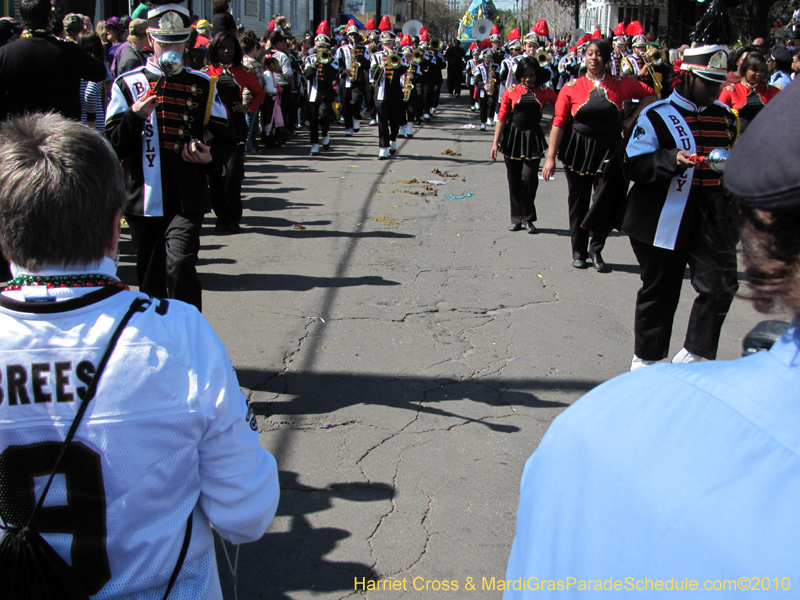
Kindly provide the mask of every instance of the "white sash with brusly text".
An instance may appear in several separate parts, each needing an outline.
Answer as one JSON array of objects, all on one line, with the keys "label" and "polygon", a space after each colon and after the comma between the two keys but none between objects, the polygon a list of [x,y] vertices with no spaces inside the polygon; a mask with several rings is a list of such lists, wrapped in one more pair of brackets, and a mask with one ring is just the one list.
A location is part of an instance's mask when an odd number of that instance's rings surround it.
[{"label": "white sash with brusly text", "polygon": [[[691,188],[694,169],[693,166],[671,180],[665,202],[659,218],[653,245],[659,247],[667,249],[674,249],[681,222]],[[678,150],[683,150],[691,154],[696,154],[696,146],[694,138],[689,126],[674,106],[669,101],[652,108],[661,116],[673,137]]]},{"label": "white sash with brusly text", "polygon": [[[143,125],[142,154],[141,158],[144,177],[144,216],[163,216],[164,212],[161,177],[159,133],[157,125],[157,112],[155,109]],[[150,90],[149,82],[143,72],[139,71],[122,77],[135,102]]]}]

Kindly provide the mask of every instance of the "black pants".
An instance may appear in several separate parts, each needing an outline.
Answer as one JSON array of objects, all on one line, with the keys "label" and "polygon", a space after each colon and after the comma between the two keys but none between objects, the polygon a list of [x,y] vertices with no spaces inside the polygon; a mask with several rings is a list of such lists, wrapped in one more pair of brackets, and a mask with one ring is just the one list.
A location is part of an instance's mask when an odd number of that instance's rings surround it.
[{"label": "black pants", "polygon": [[312,144],[319,144],[319,135],[320,129],[323,138],[328,136],[329,126],[333,116],[333,111],[331,105],[331,101],[325,99],[320,102],[309,102],[310,142]]},{"label": "black pants", "polygon": [[737,288],[737,263],[734,247],[725,248],[705,231],[705,227],[698,227],[685,250],[677,251],[655,247],[632,238],[631,245],[641,268],[642,287],[637,294],[634,331],[635,335],[635,355],[645,360],[661,360],[668,355],[674,315],[679,302],[682,283],[686,266],[690,268],[692,286],[698,294],[691,311],[684,346],[686,350],[709,360],[716,358],[721,329]]},{"label": "black pants", "polygon": [[437,81],[439,82],[434,83],[432,87],[431,96],[431,106],[438,109],[441,92],[442,81]]},{"label": "black pants", "polygon": [[447,73],[447,85],[449,93],[454,96],[460,96],[461,88],[461,79],[462,71],[460,67],[454,67],[452,68],[448,68]]},{"label": "black pants", "polygon": [[406,117],[407,122],[414,122],[418,117],[418,111],[421,111],[420,99],[414,86],[409,97],[409,101],[405,103]]},{"label": "black pants", "polygon": [[[484,90],[484,96],[480,100],[480,119],[482,124],[486,123],[488,118],[493,118],[496,110],[497,96],[498,91],[496,90],[494,95],[490,96],[487,91]],[[480,89],[478,93],[480,94]]]},{"label": "black pants", "polygon": [[209,176],[209,185],[212,208],[220,225],[226,225],[240,222],[243,211],[241,193],[245,172],[244,164],[245,148],[240,142],[226,164],[224,176],[220,174]]},{"label": "black pants", "polygon": [[507,172],[510,200],[511,223],[516,224],[538,220],[534,203],[538,187],[538,175],[540,159],[529,160],[515,159],[504,156]]},{"label": "black pants", "polygon": [[376,119],[374,93],[374,86],[370,83],[368,83],[365,88],[364,95],[364,102],[367,113],[370,119]]},{"label": "black pants", "polygon": [[196,266],[200,244],[200,234],[203,218],[203,214],[177,215],[170,217],[144,217],[127,214],[126,216],[137,253],[136,270],[140,291],[154,297],[173,298],[187,302],[202,310],[202,288],[197,275]]},{"label": "black pants", "polygon": [[401,98],[389,98],[382,101],[376,99],[375,104],[378,118],[379,148],[389,148],[390,141],[396,141],[399,131],[400,126],[407,124],[404,104]]},{"label": "black pants", "polygon": [[422,82],[415,78],[414,87],[414,95],[416,96],[415,109],[415,117],[414,119],[417,124],[421,124],[424,111],[425,113],[424,98],[424,90]]},{"label": "black pants", "polygon": [[593,189],[600,184],[601,175],[581,175],[568,168],[564,169],[568,185],[569,226],[572,245],[572,258],[585,260],[588,256],[587,248],[594,252],[600,252],[604,247],[607,233],[593,233],[590,246],[589,242],[589,231],[580,226],[589,210]]},{"label": "black pants", "polygon": [[341,87],[343,91],[342,96],[342,103],[341,105],[345,122],[345,129],[353,129],[354,125],[354,119],[360,119],[361,107],[363,103],[363,93],[361,89],[353,87],[349,88],[345,88],[342,79]]}]

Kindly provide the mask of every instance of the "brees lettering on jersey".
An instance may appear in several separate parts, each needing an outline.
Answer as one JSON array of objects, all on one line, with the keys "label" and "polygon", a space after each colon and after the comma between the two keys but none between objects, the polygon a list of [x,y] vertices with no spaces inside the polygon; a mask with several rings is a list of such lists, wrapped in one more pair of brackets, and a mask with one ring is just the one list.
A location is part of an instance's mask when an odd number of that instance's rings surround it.
[{"label": "brees lettering on jersey", "polygon": [[80,360],[74,365],[72,360],[52,362],[30,362],[26,364],[8,364],[4,373],[0,370],[0,405],[5,401],[11,406],[57,402],[73,402],[77,393],[78,398],[83,398],[86,390],[96,370],[95,364],[88,360]]}]

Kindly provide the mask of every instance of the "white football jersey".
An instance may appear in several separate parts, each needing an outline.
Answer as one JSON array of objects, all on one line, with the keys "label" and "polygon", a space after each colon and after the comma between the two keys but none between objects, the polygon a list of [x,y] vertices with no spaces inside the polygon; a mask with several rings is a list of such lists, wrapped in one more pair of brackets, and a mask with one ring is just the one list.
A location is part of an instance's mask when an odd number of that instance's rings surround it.
[{"label": "white football jersey", "polygon": [[[223,537],[236,544],[260,539],[275,514],[279,495],[276,462],[259,444],[257,430],[225,347],[203,316],[193,306],[174,300],[153,300],[146,310],[133,316],[114,350],[74,438],[71,449],[53,483],[35,525],[55,550],[75,568],[92,598],[161,599],[180,552],[189,514],[194,511],[192,538],[183,567],[169,596],[171,600],[218,599],[221,595],[210,522]],[[61,302],[19,302],[0,295],[0,516],[4,522],[16,524],[29,515],[44,486],[88,384],[114,330],[134,299],[145,295],[103,287],[98,291]]]}]

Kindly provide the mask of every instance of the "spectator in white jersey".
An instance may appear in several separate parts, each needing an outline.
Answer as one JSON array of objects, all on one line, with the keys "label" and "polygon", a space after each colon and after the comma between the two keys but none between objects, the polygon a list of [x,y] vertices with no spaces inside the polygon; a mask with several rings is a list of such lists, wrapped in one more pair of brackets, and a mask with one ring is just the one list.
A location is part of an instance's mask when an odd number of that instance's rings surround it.
[{"label": "spectator in white jersey", "polygon": [[[120,162],[107,141],[83,125],[56,115],[33,114],[9,119],[0,130],[0,247],[11,262],[14,279],[0,293],[0,374],[0,528],[10,531],[28,521],[49,473],[57,472],[31,525],[70,566],[88,596],[141,600],[164,597],[172,574],[178,573],[170,598],[222,599],[211,527],[227,540],[237,544],[260,539],[275,514],[279,495],[276,460],[259,445],[259,435],[226,349],[202,315],[192,306],[177,300],[152,300],[147,295],[130,291],[117,279],[115,262],[125,190]],[[53,467],[76,414],[79,425],[57,471]],[[114,346],[108,345],[113,333],[128,314],[132,316]],[[9,598],[8,582],[13,572],[0,576],[0,597]],[[107,363],[100,360],[106,346],[112,349]]]}]

